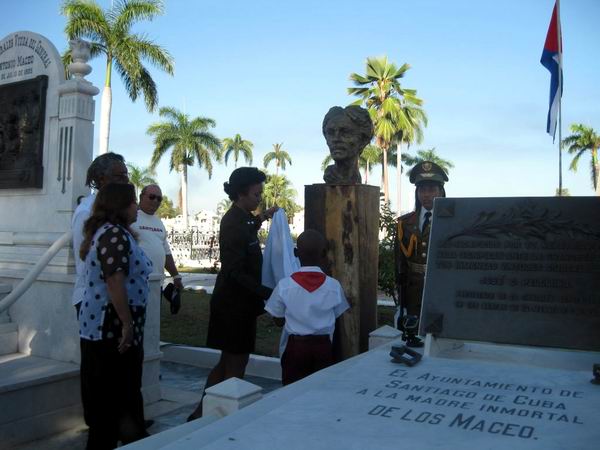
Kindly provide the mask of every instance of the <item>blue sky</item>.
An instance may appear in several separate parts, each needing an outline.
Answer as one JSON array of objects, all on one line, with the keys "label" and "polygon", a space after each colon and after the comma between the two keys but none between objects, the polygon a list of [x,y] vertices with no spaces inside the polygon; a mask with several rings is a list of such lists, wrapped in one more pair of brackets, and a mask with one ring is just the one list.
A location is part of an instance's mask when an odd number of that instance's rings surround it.
[{"label": "blue sky", "polygon": [[[448,196],[552,196],[558,184],[557,147],[545,132],[550,74],[539,63],[554,0],[453,1],[443,0],[404,0],[369,2],[348,0],[314,1],[225,1],[166,0],[164,17],[136,26],[172,53],[176,63],[174,78],[153,70],[161,106],[175,106],[194,116],[207,116],[216,120],[215,134],[222,139],[238,133],[255,143],[255,165],[262,165],[262,158],[277,141],[292,155],[293,165],[286,171],[303,202],[303,185],[321,182],[320,163],[328,152],[321,131],[321,119],[331,106],[349,104],[352,100],[346,93],[350,72],[364,73],[366,57],[385,55],[399,65],[406,62],[412,66],[401,84],[417,89],[430,120],[423,143],[410,150],[435,147],[440,155],[455,162],[447,188]],[[564,54],[563,137],[572,122],[582,122],[600,131],[599,39],[596,31],[600,13],[598,0],[571,0],[561,2]],[[117,76],[113,73],[113,109],[110,147],[138,165],[148,165],[153,144],[144,131],[159,117],[146,111],[143,102],[130,103]],[[32,0],[28,2],[3,2],[0,38],[14,31],[28,30],[47,36],[61,52],[67,45],[63,32],[65,20],[59,13],[59,0]],[[216,168],[211,180],[198,168],[190,170],[190,209],[213,208],[224,197],[222,186],[233,166]],[[587,157],[576,174],[567,170],[571,157],[564,155],[563,185],[574,195],[592,195]],[[180,179],[175,173],[169,174],[166,160],[158,168],[158,179],[168,196],[175,197]],[[94,71],[88,78],[99,87],[103,86],[105,61],[98,59],[91,61]],[[402,211],[412,208],[413,188],[403,176]],[[381,172],[376,168],[368,181],[378,184]],[[392,172],[391,192],[395,204],[395,176]],[[110,0],[98,0],[101,5],[110,7]],[[98,126],[100,94],[96,105]]]}]

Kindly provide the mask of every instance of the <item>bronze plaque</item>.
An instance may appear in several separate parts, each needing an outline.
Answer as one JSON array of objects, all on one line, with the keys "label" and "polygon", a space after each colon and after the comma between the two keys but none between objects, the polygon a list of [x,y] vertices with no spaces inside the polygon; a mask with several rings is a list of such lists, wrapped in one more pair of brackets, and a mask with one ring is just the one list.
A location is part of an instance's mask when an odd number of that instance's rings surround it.
[{"label": "bronze plaque", "polygon": [[48,77],[44,75],[31,79],[0,86],[0,189],[27,188],[43,188],[43,153],[46,95],[48,83]]}]

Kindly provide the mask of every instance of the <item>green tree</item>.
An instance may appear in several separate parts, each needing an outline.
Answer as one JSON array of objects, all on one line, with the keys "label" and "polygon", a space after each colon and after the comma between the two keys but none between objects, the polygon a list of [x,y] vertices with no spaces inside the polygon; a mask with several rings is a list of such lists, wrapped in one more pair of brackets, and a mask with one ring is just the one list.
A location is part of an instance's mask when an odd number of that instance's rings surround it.
[{"label": "green tree", "polygon": [[558,187],[555,191],[555,196],[559,196],[568,197],[570,196],[570,192],[568,188],[562,188],[562,191],[559,191]]},{"label": "green tree", "polygon": [[570,165],[570,170],[576,172],[578,167],[579,160],[586,152],[590,152],[591,158],[590,171],[592,186],[595,191],[596,195],[600,196],[600,184],[599,180],[600,174],[600,163],[598,159],[598,150],[600,147],[600,137],[593,128],[580,124],[572,124],[570,128],[573,134],[563,139],[563,146],[568,146],[568,152],[574,156]]},{"label": "green tree", "polygon": [[187,176],[188,168],[196,163],[208,173],[209,179],[212,177],[213,161],[220,162],[222,157],[220,140],[208,130],[216,125],[215,120],[204,117],[198,117],[192,118],[176,109],[171,107],[161,107],[159,113],[160,117],[164,118],[164,121],[150,125],[146,133],[154,137],[154,149],[151,159],[150,168],[154,170],[164,155],[170,150],[169,171],[174,169],[181,172],[182,211],[185,229],[188,227],[188,213]]},{"label": "green tree", "polygon": [[136,196],[138,196],[140,191],[146,186],[152,184],[157,184],[157,182],[153,176],[157,175],[149,168],[143,168],[135,165],[131,163],[126,164],[129,174],[129,180],[131,184],[133,184],[136,190]]},{"label": "green tree", "polygon": [[302,210],[301,206],[296,203],[297,192],[285,175],[267,175],[267,179],[265,183],[263,194],[263,198],[260,209],[264,210],[276,205],[284,209],[289,217]]},{"label": "green tree", "polygon": [[436,153],[435,147],[430,149],[422,150],[417,151],[416,155],[412,156],[408,154],[405,154],[403,160],[406,165],[411,167],[407,174],[409,177],[413,167],[422,162],[427,161],[433,162],[438,165],[448,174],[450,169],[454,168],[454,164],[450,161],[442,158]]},{"label": "green tree", "polygon": [[382,153],[380,148],[375,145],[367,145],[361,154],[359,158],[359,167],[364,170],[364,183],[368,185],[368,178],[373,166],[381,163]]},{"label": "green tree", "polygon": [[167,196],[163,194],[163,199],[157,211],[157,215],[162,218],[172,218],[177,216],[181,213],[181,209],[174,207],[173,203]]},{"label": "green tree", "polygon": [[279,168],[285,171],[286,167],[286,163],[292,166],[292,161],[290,156],[288,152],[283,149],[283,143],[277,143],[273,145],[273,151],[266,154],[263,160],[264,167],[267,168],[271,161],[275,161],[276,174],[277,176],[279,172]]},{"label": "green tree", "polygon": [[389,202],[383,202],[380,209],[380,229],[382,237],[379,242],[378,288],[387,295],[393,298],[394,302],[398,304],[396,284],[396,274],[394,250],[394,241],[396,234],[397,221],[395,212],[391,210]]},{"label": "green tree", "polygon": [[237,167],[238,160],[240,155],[240,153],[247,163],[251,165],[253,157],[252,151],[253,147],[253,143],[251,141],[242,139],[241,134],[237,134],[232,138],[226,138],[222,141],[225,165],[227,165],[230,154],[233,155],[234,161],[234,167]]},{"label": "green tree", "polygon": [[[89,40],[91,44],[91,56],[105,55],[106,59],[105,83],[101,103],[100,130],[100,154],[106,153],[108,149],[112,103],[112,74],[113,64],[121,79],[131,100],[136,101],[139,95],[143,95],[147,109],[152,112],[158,103],[158,94],[156,84],[143,62],[147,62],[171,75],[174,73],[173,60],[167,51],[152,41],[144,34],[132,32],[132,28],[142,20],[150,21],[163,13],[163,3],[158,0],[117,0],[109,9],[104,10],[93,0],[67,0],[62,4],[61,13],[68,18],[65,31],[69,39],[82,38]],[[64,55],[63,61],[69,60],[69,55]]]},{"label": "green tree", "polygon": [[385,201],[389,200],[388,175],[388,153],[394,138],[400,130],[408,129],[412,124],[413,118],[407,113],[409,107],[418,109],[422,104],[422,100],[416,96],[416,90],[402,88],[399,81],[410,67],[406,62],[399,68],[385,57],[379,57],[367,58],[365,76],[353,72],[350,76],[350,80],[354,83],[355,87],[348,88],[348,93],[361,98],[353,104],[367,106],[374,124],[376,145],[383,151],[383,169],[382,173],[384,196]]}]

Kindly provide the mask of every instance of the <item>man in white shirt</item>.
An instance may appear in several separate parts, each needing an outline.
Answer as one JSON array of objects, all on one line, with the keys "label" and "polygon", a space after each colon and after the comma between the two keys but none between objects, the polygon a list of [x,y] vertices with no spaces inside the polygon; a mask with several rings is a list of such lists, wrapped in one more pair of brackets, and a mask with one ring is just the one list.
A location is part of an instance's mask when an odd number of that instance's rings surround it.
[{"label": "man in white shirt", "polygon": [[144,187],[140,194],[137,221],[131,226],[132,230],[138,234],[138,243],[153,263],[154,272],[163,275],[165,268],[173,278],[174,287],[182,291],[183,285],[168,243],[166,229],[160,218],[156,214],[163,198],[161,190],[158,185],[153,184]]},{"label": "man in white shirt", "polygon": [[346,311],[349,307],[340,283],[336,280],[325,275],[320,268],[326,253],[326,239],[316,230],[306,230],[298,238],[295,254],[300,259],[301,269],[290,276],[280,280],[264,308],[274,317],[276,324],[283,327],[281,346],[282,384],[288,385],[332,364],[333,360],[332,342],[336,318]]},{"label": "man in white shirt", "polygon": [[[85,262],[79,257],[79,251],[84,238],[84,232],[83,230],[85,222],[90,216],[96,196],[94,192],[83,198],[82,198],[74,212],[71,225],[72,235],[72,246],[75,259],[76,277],[72,300],[72,303],[79,314],[79,307],[84,295],[85,285]],[[129,183],[128,172],[123,156],[110,152],[97,157],[88,168],[86,180],[86,186],[96,191],[106,184],[111,183]]]}]

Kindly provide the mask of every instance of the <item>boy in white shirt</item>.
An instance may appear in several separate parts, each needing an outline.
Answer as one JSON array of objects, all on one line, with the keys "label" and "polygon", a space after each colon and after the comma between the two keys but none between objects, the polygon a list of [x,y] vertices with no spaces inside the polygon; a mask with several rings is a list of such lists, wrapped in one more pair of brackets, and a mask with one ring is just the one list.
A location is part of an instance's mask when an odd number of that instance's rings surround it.
[{"label": "boy in white shirt", "polygon": [[323,273],[320,266],[326,255],[326,239],[316,230],[306,230],[298,238],[295,254],[300,259],[301,267],[299,271],[279,281],[264,309],[273,316],[276,324],[284,327],[281,346],[282,384],[286,385],[299,380],[332,364],[333,359],[331,343],[335,326],[335,321],[349,306],[339,282]]}]

